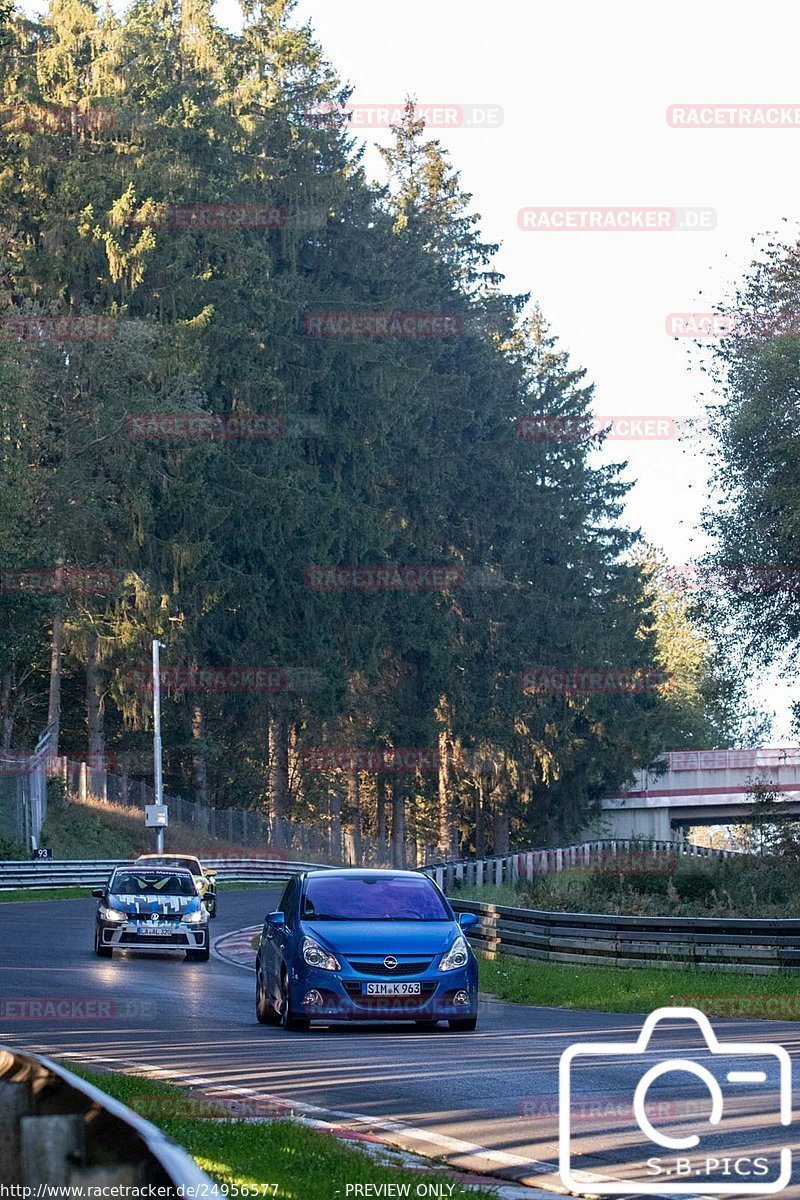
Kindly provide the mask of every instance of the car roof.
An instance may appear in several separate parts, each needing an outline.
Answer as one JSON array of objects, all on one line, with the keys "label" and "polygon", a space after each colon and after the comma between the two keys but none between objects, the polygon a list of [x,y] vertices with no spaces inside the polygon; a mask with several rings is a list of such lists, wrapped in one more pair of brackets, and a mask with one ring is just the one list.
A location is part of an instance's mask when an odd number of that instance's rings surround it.
[{"label": "car roof", "polygon": [[429,878],[422,872],[402,869],[380,868],[333,868],[329,869],[314,869],[305,873],[307,878],[332,877],[359,877],[394,878],[401,877],[418,879],[423,878]]},{"label": "car roof", "polygon": [[158,859],[171,859],[189,861],[200,863],[199,858],[195,855],[180,853],[172,853],[166,852],[162,854],[152,854],[140,855],[136,860],[137,863]]}]

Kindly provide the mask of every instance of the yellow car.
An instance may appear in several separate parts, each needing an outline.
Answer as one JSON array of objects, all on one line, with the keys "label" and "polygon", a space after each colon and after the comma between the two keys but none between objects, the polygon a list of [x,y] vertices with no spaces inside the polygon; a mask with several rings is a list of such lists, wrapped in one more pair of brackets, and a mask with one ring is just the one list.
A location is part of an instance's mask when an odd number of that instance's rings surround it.
[{"label": "yellow car", "polygon": [[144,865],[150,867],[165,867],[180,868],[190,871],[194,879],[198,893],[208,912],[209,917],[215,918],[217,914],[216,872],[205,869],[198,858],[193,855],[177,854],[151,854],[139,856],[136,861],[136,865]]}]

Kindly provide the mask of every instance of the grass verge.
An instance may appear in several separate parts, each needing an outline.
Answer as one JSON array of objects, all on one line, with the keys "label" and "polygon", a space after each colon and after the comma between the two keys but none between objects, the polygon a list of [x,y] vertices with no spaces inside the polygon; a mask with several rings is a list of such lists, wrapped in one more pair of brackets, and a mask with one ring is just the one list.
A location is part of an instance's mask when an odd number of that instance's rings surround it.
[{"label": "grass verge", "polygon": [[91,889],[87,887],[66,887],[54,889],[25,889],[0,892],[0,903],[14,901],[42,901],[61,900],[81,898],[88,898],[91,894]]},{"label": "grass verge", "polygon": [[[336,1195],[344,1196],[346,1184],[407,1184],[412,1197],[421,1178],[418,1172],[381,1164],[361,1149],[345,1144],[331,1135],[294,1121],[277,1120],[255,1123],[235,1119],[211,1120],[199,1117],[175,1117],[176,1112],[218,1111],[196,1094],[143,1078],[113,1073],[98,1073],[69,1063],[69,1068],[105,1092],[133,1108],[177,1141],[220,1186],[257,1189],[251,1195],[289,1200],[327,1200]],[[456,1184],[451,1200],[496,1200],[496,1192],[464,1189]],[[399,1194],[393,1189],[383,1189],[385,1194]]]},{"label": "grass verge", "polygon": [[763,1017],[769,1019],[797,1019],[800,1015],[800,975],[776,973],[764,976],[712,972],[695,968],[624,968],[593,966],[577,966],[501,956],[492,960],[481,955],[479,959],[481,989],[502,999],[521,1004],[626,1013],[646,1013],[663,1006],[679,1004],[698,1008],[709,1016]]}]

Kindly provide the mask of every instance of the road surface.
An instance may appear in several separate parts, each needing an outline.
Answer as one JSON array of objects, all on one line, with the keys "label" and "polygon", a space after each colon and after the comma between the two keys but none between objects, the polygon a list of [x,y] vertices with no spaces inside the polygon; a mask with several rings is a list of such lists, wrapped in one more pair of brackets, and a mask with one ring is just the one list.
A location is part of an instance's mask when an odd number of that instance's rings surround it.
[{"label": "road surface", "polygon": [[[375,1131],[415,1151],[439,1156],[458,1166],[562,1189],[558,1175],[558,1066],[561,1053],[576,1040],[634,1041],[641,1028],[643,1017],[522,1006],[484,999],[477,1032],[423,1031],[412,1025],[345,1026],[294,1034],[255,1023],[253,973],[213,957],[207,964],[130,954],[100,961],[92,952],[93,900],[0,904],[0,1042],[115,1069],[136,1066],[175,1082],[248,1098],[265,1112],[332,1110],[338,1123]],[[600,1063],[589,1059],[577,1061],[573,1128],[582,1170],[611,1177],[621,1161],[625,1177],[647,1179],[663,1195],[673,1195],[681,1155],[631,1138],[631,1097],[642,1072],[642,1059]],[[736,1143],[737,1154],[768,1156],[771,1180],[778,1147],[798,1139],[778,1124],[774,1088],[768,1098],[747,1099],[740,1094],[727,1104],[721,1130]],[[703,1133],[709,1095],[700,1079],[683,1075],[688,1084],[677,1101],[673,1077],[655,1082],[649,1094],[654,1125],[665,1128],[673,1121]],[[259,922],[277,902],[276,890],[222,891],[219,919],[212,923],[213,937]],[[780,1042],[792,1054],[798,1049],[798,1027],[791,1022],[715,1021],[721,1039]],[[698,1056],[699,1042],[687,1028],[672,1034],[661,1054]],[[761,1167],[750,1163],[738,1195],[753,1196]],[[658,1155],[662,1176],[633,1174],[652,1155]],[[58,1015],[36,1007],[47,999],[73,1002]],[[800,1199],[800,1171],[781,1196]],[[768,1090],[777,1082],[777,1062],[766,1070]],[[710,1153],[721,1158],[721,1133],[710,1144]],[[726,1095],[732,1091],[715,1068]]]}]

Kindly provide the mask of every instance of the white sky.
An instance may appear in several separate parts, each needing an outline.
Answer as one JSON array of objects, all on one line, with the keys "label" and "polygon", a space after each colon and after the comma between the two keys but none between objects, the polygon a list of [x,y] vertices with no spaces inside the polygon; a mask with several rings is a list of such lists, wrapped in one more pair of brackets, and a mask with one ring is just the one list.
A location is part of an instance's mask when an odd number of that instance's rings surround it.
[{"label": "white sky", "polygon": [[[637,1],[543,0],[405,0],[396,6],[368,0],[299,0],[298,15],[309,20],[340,77],[355,86],[353,104],[401,103],[408,93],[427,104],[500,105],[505,116],[499,129],[437,129],[474,200],[486,239],[503,243],[497,260],[511,290],[532,293],[564,345],[596,384],[596,413],[685,417],[697,413],[706,378],[689,364],[688,342],[668,338],[664,324],[668,312],[709,311],[746,268],[753,250],[751,239],[766,231],[787,230],[784,222],[796,213],[799,129],[679,130],[667,126],[667,106],[682,103],[800,103],[797,69],[800,9],[775,0],[711,0],[703,5],[652,7]],[[621,441],[604,452],[629,459],[628,477],[637,481],[628,503],[628,519],[675,564],[688,563],[705,548],[696,526],[707,486],[701,443]],[[547,206],[708,206],[716,211],[716,228],[705,232],[522,232],[516,222],[520,207]],[[764,707],[779,710],[773,744],[789,742],[785,687],[766,680],[758,688]],[[218,17],[233,28],[241,22],[235,0],[217,0]],[[378,154],[371,150],[366,163],[375,177],[382,171]],[[365,141],[388,140],[386,131],[364,131]]]}]

